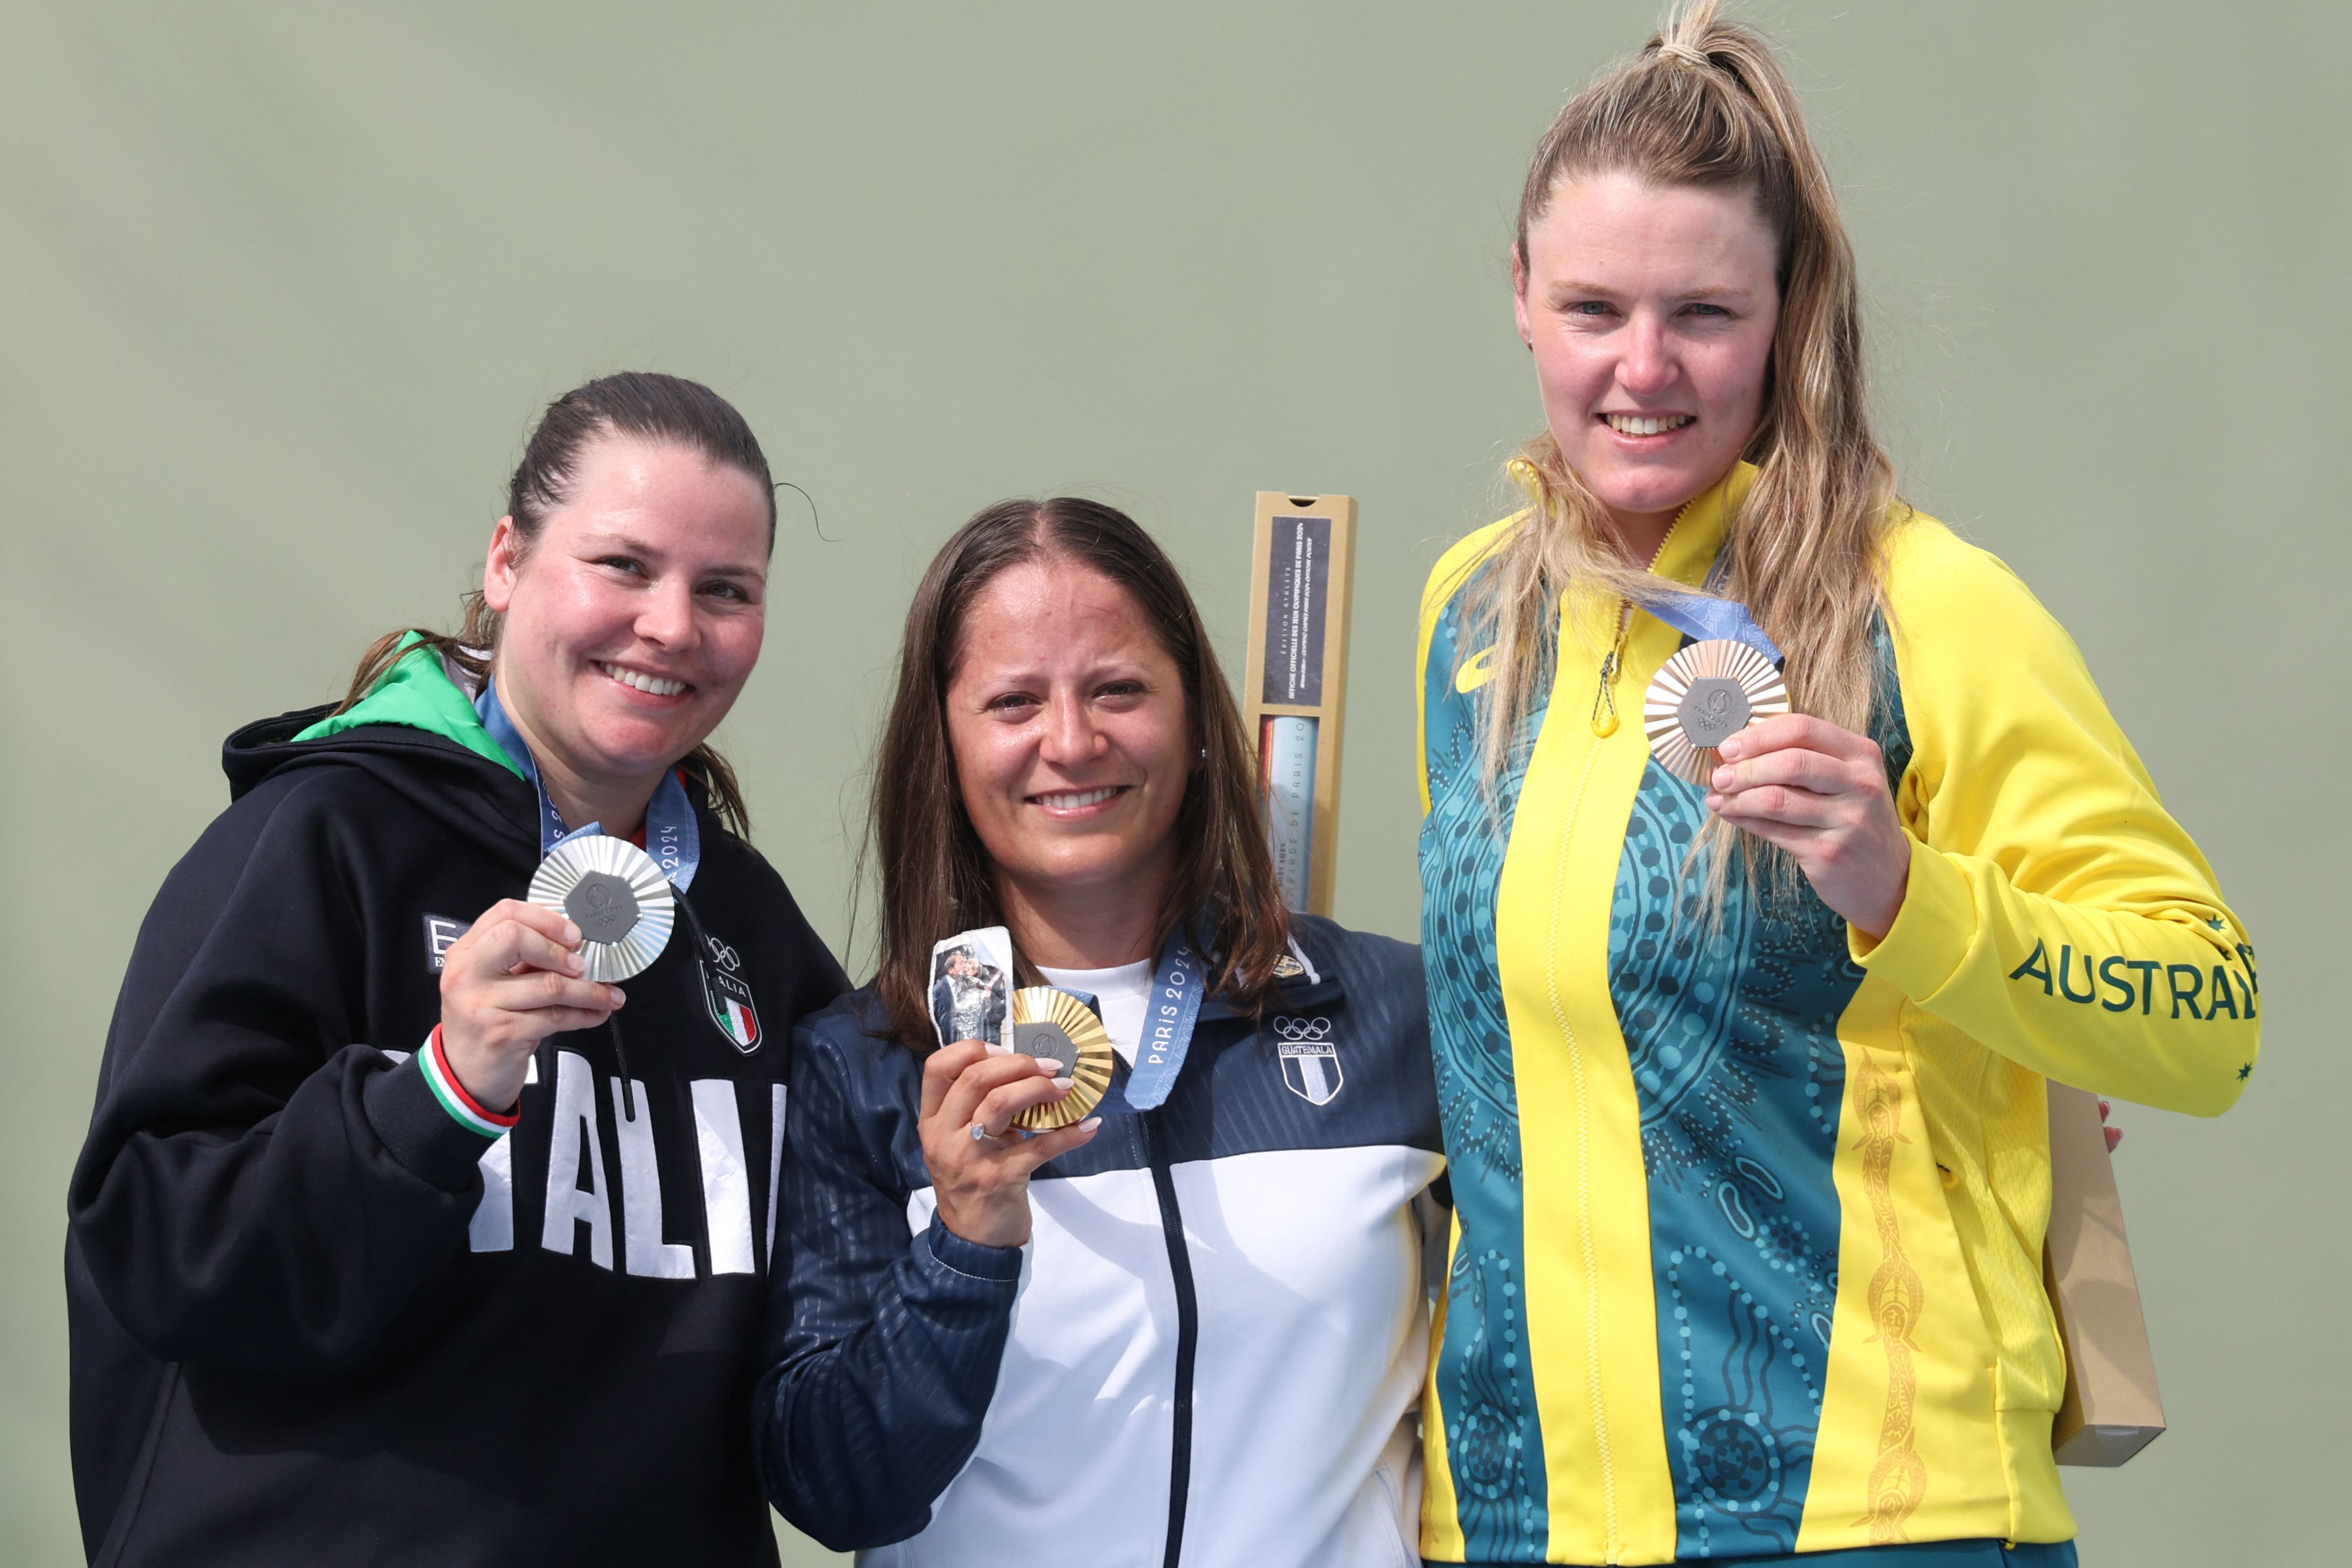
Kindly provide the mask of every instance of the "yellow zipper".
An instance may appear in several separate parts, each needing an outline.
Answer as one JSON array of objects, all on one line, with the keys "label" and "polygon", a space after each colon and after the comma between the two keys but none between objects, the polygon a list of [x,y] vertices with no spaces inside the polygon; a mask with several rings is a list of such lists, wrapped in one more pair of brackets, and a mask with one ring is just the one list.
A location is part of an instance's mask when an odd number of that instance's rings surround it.
[{"label": "yellow zipper", "polygon": [[[1559,911],[1565,894],[1570,851],[1588,786],[1599,758],[1599,747],[1590,747],[1559,831],[1546,957],[1547,988],[1553,1018],[1567,1045],[1576,1102],[1576,1190],[1585,1282],[1587,1374],[1592,1395],[1592,1419],[1603,1494],[1605,1563],[1617,1564],[1623,1552],[1616,1475],[1602,1385],[1600,1278],[1591,1227],[1591,1167],[1589,1089],[1576,1031],[1563,1002],[1559,980],[1558,942]],[[1590,725],[1595,739],[1605,740],[1616,732],[1620,720],[1614,693],[1630,638],[1632,603],[1622,601],[1615,642],[1601,662]],[[1689,507],[1685,502],[1647,563],[1653,572]]]},{"label": "yellow zipper", "polygon": [[1563,1003],[1559,970],[1559,916],[1565,893],[1570,845],[1587,789],[1600,754],[1598,746],[1590,746],[1559,834],[1546,951],[1547,991],[1552,1015],[1567,1048],[1575,1097],[1576,1196],[1584,1282],[1587,1376],[1591,1392],[1591,1415],[1603,1490],[1605,1563],[1617,1564],[1622,1552],[1613,1455],[1609,1434],[1601,1358],[1601,1287],[1592,1232],[1591,1206],[1591,1107],[1588,1084],[1576,1030]]},{"label": "yellow zipper", "polygon": [[[1632,603],[1621,601],[1619,622],[1613,644],[1601,662],[1591,722],[1592,735],[1604,739],[1614,734],[1620,724],[1613,689],[1622,669],[1630,633]],[[1687,502],[1678,512],[1647,563],[1647,569],[1654,573],[1658,562],[1691,504]]]},{"label": "yellow zipper", "polygon": [[1632,605],[1622,605],[1618,630],[1614,644],[1601,661],[1591,725],[1592,733],[1596,737],[1606,738],[1614,734],[1619,726],[1619,716],[1614,697],[1614,685],[1622,667],[1630,631]]}]

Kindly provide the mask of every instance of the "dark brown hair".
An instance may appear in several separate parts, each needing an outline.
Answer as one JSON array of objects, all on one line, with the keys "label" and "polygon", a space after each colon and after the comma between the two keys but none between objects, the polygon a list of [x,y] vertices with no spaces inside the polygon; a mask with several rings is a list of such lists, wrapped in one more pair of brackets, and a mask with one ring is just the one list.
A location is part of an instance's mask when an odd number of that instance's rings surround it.
[{"label": "dark brown hair", "polygon": [[[614,435],[684,446],[718,464],[753,477],[768,498],[769,545],[772,549],[777,517],[772,474],[759,443],[742,415],[723,398],[701,383],[656,372],[622,372],[593,380],[551,402],[534,428],[509,486],[508,507],[517,538],[517,567],[538,537],[549,514],[570,499],[583,455],[594,441]],[[367,695],[399,658],[403,641],[411,637],[479,680],[488,678],[501,620],[476,588],[461,597],[462,624],[454,635],[409,627],[389,632],[364,651],[338,713],[349,710]],[[750,818],[732,767],[706,742],[683,758],[679,766],[704,786],[712,810],[730,831],[748,837]]]},{"label": "dark brown hair", "polygon": [[1189,778],[1178,815],[1178,866],[1159,914],[1155,947],[1182,921],[1203,915],[1213,993],[1245,1009],[1264,1005],[1287,944],[1289,926],[1257,814],[1255,755],[1194,603],[1171,561],[1142,528],[1119,510],[1084,498],[1002,501],[972,517],[938,552],[917,590],[907,618],[895,695],[876,760],[867,849],[879,867],[881,913],[877,989],[898,1041],[922,1051],[935,1045],[927,1001],[932,944],[961,930],[1003,923],[992,865],[964,810],[947,726],[945,698],[961,649],[964,619],[985,585],[1010,568],[1033,562],[1069,562],[1125,589],[1179,672],[1192,740],[1207,756]]}]

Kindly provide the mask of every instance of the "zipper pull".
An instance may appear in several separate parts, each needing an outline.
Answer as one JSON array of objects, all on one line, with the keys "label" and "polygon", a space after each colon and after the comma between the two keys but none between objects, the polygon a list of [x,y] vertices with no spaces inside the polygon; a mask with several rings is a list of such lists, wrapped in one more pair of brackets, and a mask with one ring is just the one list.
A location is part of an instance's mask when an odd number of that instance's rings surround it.
[{"label": "zipper pull", "polygon": [[1592,734],[1604,739],[1613,734],[1619,727],[1619,717],[1613,697],[1613,685],[1619,664],[1619,653],[1613,649],[1605,655],[1601,667],[1595,702],[1591,720]]}]

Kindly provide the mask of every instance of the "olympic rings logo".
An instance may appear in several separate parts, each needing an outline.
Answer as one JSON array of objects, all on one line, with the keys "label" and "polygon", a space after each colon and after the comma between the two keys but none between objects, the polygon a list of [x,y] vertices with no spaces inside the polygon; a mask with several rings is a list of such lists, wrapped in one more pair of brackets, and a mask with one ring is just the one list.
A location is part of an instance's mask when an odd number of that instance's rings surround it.
[{"label": "olympic rings logo", "polygon": [[1327,1018],[1304,1019],[1294,1016],[1285,1015],[1276,1018],[1272,1024],[1276,1033],[1284,1040],[1291,1041],[1319,1041],[1328,1038],[1331,1025]]},{"label": "olympic rings logo", "polygon": [[713,958],[730,971],[740,967],[740,956],[734,948],[715,937],[705,937]]}]

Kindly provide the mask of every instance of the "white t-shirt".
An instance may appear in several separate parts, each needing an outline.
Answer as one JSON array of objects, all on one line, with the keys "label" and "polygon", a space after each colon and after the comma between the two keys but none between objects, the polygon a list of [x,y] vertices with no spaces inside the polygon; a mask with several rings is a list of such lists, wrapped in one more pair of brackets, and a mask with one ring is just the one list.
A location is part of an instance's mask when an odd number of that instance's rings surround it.
[{"label": "white t-shirt", "polygon": [[1049,984],[1058,988],[1096,997],[1108,1036],[1119,1057],[1132,1066],[1153,978],[1153,961],[1146,958],[1130,964],[1100,969],[1060,969],[1039,966],[1039,971]]}]

